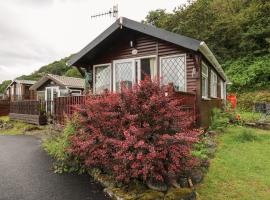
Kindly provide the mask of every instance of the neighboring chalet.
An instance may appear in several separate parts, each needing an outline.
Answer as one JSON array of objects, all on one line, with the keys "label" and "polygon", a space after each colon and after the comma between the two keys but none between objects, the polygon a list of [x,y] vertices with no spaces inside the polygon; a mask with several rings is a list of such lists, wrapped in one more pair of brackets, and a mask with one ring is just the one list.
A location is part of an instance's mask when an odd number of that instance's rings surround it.
[{"label": "neighboring chalet", "polygon": [[83,75],[83,69],[87,70],[91,76],[91,85],[93,93],[98,94],[106,89],[116,92],[120,92],[120,82],[125,82],[130,88],[134,84],[144,79],[145,74],[153,78],[160,77],[162,85],[173,84],[176,92],[183,97],[195,95],[194,102],[199,125],[205,127],[209,125],[212,107],[221,107],[223,102],[226,98],[226,86],[227,78],[221,66],[211,51],[203,41],[200,41],[137,22],[126,18],[120,18],[72,58],[69,62],[69,66],[76,66]]},{"label": "neighboring chalet", "polygon": [[57,97],[74,96],[78,96],[83,94],[84,86],[84,79],[71,77],[61,76],[50,74],[49,74],[39,79],[35,84],[31,86],[30,90],[35,91],[37,95],[37,100],[45,100],[46,104],[46,111],[52,113],[53,113],[53,102]]},{"label": "neighboring chalet", "polygon": [[34,91],[30,91],[30,87],[37,81],[25,80],[19,80],[15,79],[15,80],[11,82],[11,83],[6,89],[5,94],[5,98],[12,100],[10,101],[27,100],[34,99],[35,97],[35,93]]}]

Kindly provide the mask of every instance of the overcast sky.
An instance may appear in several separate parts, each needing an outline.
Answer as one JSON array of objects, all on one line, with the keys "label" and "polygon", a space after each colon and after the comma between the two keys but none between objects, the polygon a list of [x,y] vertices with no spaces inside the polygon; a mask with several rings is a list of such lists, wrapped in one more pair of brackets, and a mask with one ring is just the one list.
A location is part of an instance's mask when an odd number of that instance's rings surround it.
[{"label": "overcast sky", "polygon": [[118,4],[119,8],[119,16],[123,16],[135,20],[139,21],[143,20],[149,11],[160,8],[170,11],[187,1],[185,0],[139,0],[135,1],[127,0],[100,0],[96,1],[90,0],[0,0],[0,82],[7,79],[13,79],[20,75],[29,74],[44,65],[60,59],[78,51],[90,42],[111,24],[114,22],[114,18],[104,17],[95,19],[91,19],[91,15],[104,11],[109,10],[114,4]]}]

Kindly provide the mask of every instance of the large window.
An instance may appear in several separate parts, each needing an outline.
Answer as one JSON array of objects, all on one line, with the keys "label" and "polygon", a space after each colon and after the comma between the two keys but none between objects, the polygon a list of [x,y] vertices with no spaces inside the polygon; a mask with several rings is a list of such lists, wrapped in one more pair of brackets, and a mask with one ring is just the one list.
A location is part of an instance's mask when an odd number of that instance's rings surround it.
[{"label": "large window", "polygon": [[174,87],[176,91],[186,91],[186,60],[185,55],[175,55],[173,56],[161,57],[160,62],[160,69],[162,84],[164,85],[173,84]]},{"label": "large window", "polygon": [[120,91],[121,87],[121,84],[123,84],[128,88],[132,88],[132,85],[134,81],[135,73],[135,66],[134,68],[135,61],[131,59],[127,60],[118,60],[114,62],[114,91]]},{"label": "large window", "polygon": [[211,97],[212,97],[216,98],[217,96],[217,75],[212,69],[211,72]]},{"label": "large window", "polygon": [[208,68],[206,64],[204,63],[202,63],[202,97],[204,98],[208,98]]},{"label": "large window", "polygon": [[98,65],[94,66],[94,92],[95,94],[99,94],[103,92],[104,92],[105,88],[106,89],[110,90],[111,80],[111,65],[110,64],[106,64],[102,65]]}]

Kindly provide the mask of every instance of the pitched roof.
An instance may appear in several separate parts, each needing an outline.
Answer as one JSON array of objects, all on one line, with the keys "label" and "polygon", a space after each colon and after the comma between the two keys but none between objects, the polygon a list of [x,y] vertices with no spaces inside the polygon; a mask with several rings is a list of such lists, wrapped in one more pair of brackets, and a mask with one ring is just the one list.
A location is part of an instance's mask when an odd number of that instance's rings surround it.
[{"label": "pitched roof", "polygon": [[72,77],[62,76],[51,74],[46,74],[48,75],[44,76],[33,85],[29,88],[32,90],[35,90],[39,88],[41,86],[47,81],[49,80],[53,80],[55,82],[59,85],[66,87],[73,88],[78,88],[83,89],[84,87],[84,79]]},{"label": "pitched roof", "polygon": [[118,30],[123,28],[123,27],[143,33],[160,39],[169,42],[183,47],[195,51],[200,51],[206,58],[215,68],[222,77],[226,80],[226,76],[222,68],[218,62],[213,54],[204,42],[188,37],[174,33],[158,28],[148,25],[131,20],[127,18],[121,17],[95,39],[91,42],[84,48],[80,52],[76,54],[68,61],[68,65],[70,66],[78,64],[81,59],[87,55],[95,54],[95,50],[98,46],[100,44],[111,35]]},{"label": "pitched roof", "polygon": [[20,84],[31,85],[35,84],[36,82],[37,81],[27,80],[21,80],[15,79],[7,86],[6,90],[14,83]]}]

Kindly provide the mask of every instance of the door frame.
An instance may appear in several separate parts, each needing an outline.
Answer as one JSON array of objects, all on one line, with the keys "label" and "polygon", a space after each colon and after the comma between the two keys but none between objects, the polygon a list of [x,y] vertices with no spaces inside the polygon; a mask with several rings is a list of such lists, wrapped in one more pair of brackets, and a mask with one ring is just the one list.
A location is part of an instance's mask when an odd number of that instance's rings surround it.
[{"label": "door frame", "polygon": [[[60,91],[59,86],[51,86],[49,87],[45,87],[45,100],[46,108],[46,112],[50,112],[52,115],[53,111],[53,103],[54,99],[53,96],[53,92],[54,90],[52,89],[56,89],[57,93],[57,97],[61,96],[60,95]],[[47,95],[47,89],[51,89],[51,98],[50,102],[48,102]],[[48,110],[48,103],[50,103],[50,110]]]}]

